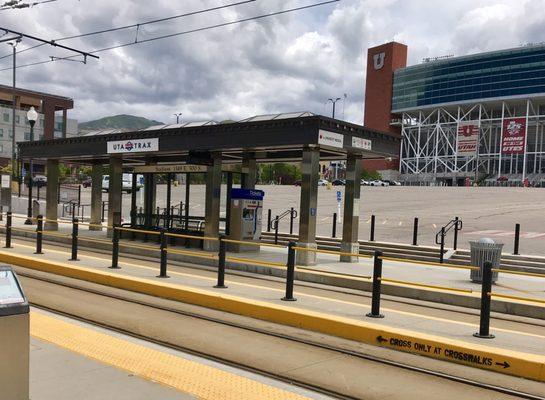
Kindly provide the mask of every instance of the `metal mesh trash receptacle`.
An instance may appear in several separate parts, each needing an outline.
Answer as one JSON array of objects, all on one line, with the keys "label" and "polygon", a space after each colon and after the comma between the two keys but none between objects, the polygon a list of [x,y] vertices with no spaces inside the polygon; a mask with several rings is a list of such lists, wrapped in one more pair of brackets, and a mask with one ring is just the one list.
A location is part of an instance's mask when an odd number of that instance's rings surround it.
[{"label": "metal mesh trash receptacle", "polygon": [[[495,243],[492,239],[486,238],[482,238],[478,241],[470,241],[471,261],[471,265],[479,267],[479,270],[470,270],[470,277],[473,282],[481,283],[482,279],[484,262],[488,261],[492,263],[492,268],[496,269],[500,267],[501,255],[503,244],[499,243]],[[492,277],[492,282],[495,283],[498,278],[498,272],[493,270]]]}]

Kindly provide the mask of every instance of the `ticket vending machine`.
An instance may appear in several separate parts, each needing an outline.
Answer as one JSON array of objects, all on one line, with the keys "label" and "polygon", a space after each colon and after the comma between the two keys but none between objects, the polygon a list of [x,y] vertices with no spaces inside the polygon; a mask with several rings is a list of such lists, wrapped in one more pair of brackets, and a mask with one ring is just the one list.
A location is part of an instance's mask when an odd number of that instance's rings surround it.
[{"label": "ticket vending machine", "polygon": [[29,400],[29,305],[14,271],[8,266],[0,266],[0,393],[0,399],[5,400]]},{"label": "ticket vending machine", "polygon": [[[229,238],[234,240],[260,242],[262,229],[262,215],[264,192],[260,190],[250,189],[232,189],[231,194],[231,207],[230,230]],[[237,252],[242,252],[259,251],[259,246],[230,243],[228,245],[228,251]]]}]

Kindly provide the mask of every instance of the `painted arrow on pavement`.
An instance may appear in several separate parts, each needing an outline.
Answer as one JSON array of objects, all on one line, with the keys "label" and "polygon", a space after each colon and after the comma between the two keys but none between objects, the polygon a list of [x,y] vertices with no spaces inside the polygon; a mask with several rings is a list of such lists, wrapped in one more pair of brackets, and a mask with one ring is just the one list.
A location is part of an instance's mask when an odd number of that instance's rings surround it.
[{"label": "painted arrow on pavement", "polygon": [[388,339],[386,339],[379,335],[377,338],[377,340],[379,343],[388,342]]}]

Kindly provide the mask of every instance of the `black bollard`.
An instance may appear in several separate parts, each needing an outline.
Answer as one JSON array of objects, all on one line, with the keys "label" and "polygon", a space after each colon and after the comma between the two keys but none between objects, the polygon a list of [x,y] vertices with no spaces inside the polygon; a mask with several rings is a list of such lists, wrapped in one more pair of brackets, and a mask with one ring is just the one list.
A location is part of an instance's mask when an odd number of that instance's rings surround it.
[{"label": "black bollard", "polygon": [[159,236],[160,236],[160,274],[156,277],[161,278],[170,278],[167,274],[167,256],[168,252],[167,247],[167,237],[164,229],[162,229]]},{"label": "black bollard", "polygon": [[453,250],[457,250],[458,235],[459,227],[459,218],[455,216],[454,235]]},{"label": "black bollard", "polygon": [[295,212],[293,207],[291,207],[290,214],[290,235],[293,234],[293,230],[294,220]]},{"label": "black bollard", "polygon": [[445,229],[443,226],[441,229],[441,234],[440,251],[439,262],[442,263],[444,262],[444,255],[445,237]]},{"label": "black bollard", "polygon": [[382,252],[378,250],[375,250],[374,259],[373,279],[372,292],[372,297],[371,312],[365,315],[368,317],[373,318],[384,318],[384,315],[380,314],[380,305],[381,289],[382,267]]},{"label": "black bollard", "polygon": [[267,232],[270,232],[271,230],[271,225],[272,213],[271,209],[268,209],[267,224]]},{"label": "black bollard", "polygon": [[12,248],[11,244],[12,224],[12,212],[8,211],[6,215],[6,231],[5,248]]},{"label": "black bollard", "polygon": [[119,229],[117,229],[117,224],[113,224],[112,241],[112,265],[108,268],[113,269],[120,269],[119,264],[118,266],[119,252]]},{"label": "black bollard", "polygon": [[73,218],[72,233],[72,243],[71,256],[70,261],[79,261],[78,256],[78,240],[79,226],[79,222],[78,218]]},{"label": "black bollard", "polygon": [[219,240],[218,264],[218,270],[217,283],[213,288],[224,289],[228,287],[225,284],[226,250],[226,242],[224,241],[225,237],[224,235],[220,235]]},{"label": "black bollard", "polygon": [[274,222],[275,220],[275,228],[274,241],[275,245],[278,244],[278,238],[279,222],[279,218],[280,217],[276,216]]},{"label": "black bollard", "polygon": [[517,223],[515,226],[514,248],[514,250],[513,254],[515,255],[519,255],[519,251],[520,235],[520,224]]},{"label": "black bollard", "polygon": [[370,236],[370,241],[374,241],[375,239],[375,215],[372,215],[371,218]]},{"label": "black bollard", "polygon": [[413,234],[413,240],[412,244],[413,246],[417,246],[418,244],[418,228],[419,220],[416,216],[414,219]]},{"label": "black bollard", "polygon": [[332,238],[336,238],[337,219],[337,213],[334,213],[333,216],[332,234]]},{"label": "black bollard", "polygon": [[494,338],[495,336],[490,334],[489,327],[490,329],[490,306],[491,302],[492,280],[492,263],[488,261],[485,261],[482,271],[482,285],[481,300],[480,319],[479,332],[475,333],[473,336],[481,338],[490,339]]},{"label": "black bollard", "polygon": [[42,250],[43,230],[43,216],[38,214],[37,218],[36,239],[36,250],[34,254],[43,254]]},{"label": "black bollard", "polygon": [[293,297],[294,286],[295,268],[295,250],[296,242],[290,241],[288,245],[287,271],[286,278],[286,289],[285,296],[280,300],[285,301],[296,301],[297,299]]}]

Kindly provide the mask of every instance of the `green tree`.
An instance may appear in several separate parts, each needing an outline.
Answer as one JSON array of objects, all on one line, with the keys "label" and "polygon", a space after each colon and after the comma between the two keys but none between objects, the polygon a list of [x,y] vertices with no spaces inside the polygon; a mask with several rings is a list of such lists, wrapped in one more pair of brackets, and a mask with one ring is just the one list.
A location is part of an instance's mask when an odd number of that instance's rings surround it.
[{"label": "green tree", "polygon": [[367,181],[377,180],[381,180],[382,178],[381,174],[376,171],[369,171],[365,169],[362,169],[361,178]]},{"label": "green tree", "polygon": [[267,183],[274,182],[278,184],[282,184],[291,185],[297,180],[301,180],[301,172],[299,166],[294,164],[284,163],[276,163],[272,164],[260,164],[260,169],[259,173],[261,183]]}]

